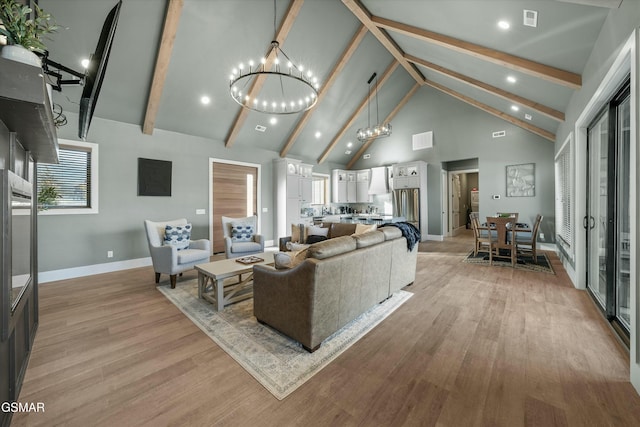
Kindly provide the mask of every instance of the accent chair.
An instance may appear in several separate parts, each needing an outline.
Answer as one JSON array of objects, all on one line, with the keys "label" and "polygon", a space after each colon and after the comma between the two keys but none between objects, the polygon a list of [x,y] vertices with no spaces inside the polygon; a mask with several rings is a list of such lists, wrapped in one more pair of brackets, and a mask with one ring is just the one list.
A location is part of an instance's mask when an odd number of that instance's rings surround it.
[{"label": "accent chair", "polygon": [[240,218],[234,218],[222,216],[222,223],[225,246],[225,252],[226,258],[236,258],[254,254],[264,252],[264,236],[257,234],[257,216],[253,216]]},{"label": "accent chair", "polygon": [[[148,220],[144,221],[149,248],[155,273],[155,283],[159,283],[160,275],[165,274],[170,275],[171,288],[175,288],[177,275],[192,268],[196,265],[209,262],[211,253],[210,243],[208,239],[190,240],[190,234],[191,226],[184,217],[176,220],[156,222]],[[172,240],[167,233],[178,236]]]}]

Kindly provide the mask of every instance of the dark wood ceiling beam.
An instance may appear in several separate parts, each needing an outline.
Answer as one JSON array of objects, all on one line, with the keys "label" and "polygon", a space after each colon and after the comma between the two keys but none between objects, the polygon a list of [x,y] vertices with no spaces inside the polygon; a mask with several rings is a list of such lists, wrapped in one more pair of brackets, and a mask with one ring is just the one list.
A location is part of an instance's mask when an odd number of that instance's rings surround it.
[{"label": "dark wood ceiling beam", "polygon": [[[282,45],[286,39],[302,7],[304,0],[292,0],[277,32],[275,40]],[[230,148],[234,143],[248,115],[250,110],[241,106],[240,109],[226,138],[225,147]],[[266,79],[265,75],[259,75],[254,80],[248,92],[249,99],[254,99],[258,96],[264,85]],[[271,54],[266,59],[265,68],[270,68],[275,58],[275,52],[271,50]],[[267,52],[272,48],[270,44]]]},{"label": "dark wood ceiling beam", "polygon": [[[369,30],[362,24],[354,35],[347,47],[333,69],[330,73],[326,81],[318,92],[317,103],[320,103],[343,69],[355,52]],[[311,117],[315,109],[310,109],[304,113],[294,129],[289,136],[286,142],[280,152],[280,157],[285,157],[296,141],[302,131]]]},{"label": "dark wood ceiling beam", "polygon": [[345,5],[362,23],[395,58],[414,79],[418,83],[422,84],[424,77],[414,64],[411,63],[404,58],[404,53],[394,40],[390,37],[388,33],[377,26],[371,19],[371,15],[367,9],[361,4],[359,0],[342,0]]},{"label": "dark wood ceiling beam", "polygon": [[[384,123],[389,123],[397,114],[411,98],[414,94],[422,85],[417,82],[396,106],[386,118],[385,117]],[[353,157],[349,162],[346,167],[347,169],[351,169],[354,165],[370,146],[377,138],[370,138],[364,143]]]},{"label": "dark wood ceiling beam", "polygon": [[151,135],[153,132],[168,69],[170,62],[175,39],[182,11],[184,0],[168,0],[163,31],[157,57],[143,124],[143,133]]},{"label": "dark wood ceiling beam", "polygon": [[456,72],[424,60],[409,54],[405,54],[405,58],[412,63],[418,64],[453,79],[469,85],[506,100],[529,108],[545,116],[557,121],[562,122],[566,119],[563,112],[554,109],[517,95]]},{"label": "dark wood ceiling beam", "polygon": [[556,138],[555,134],[509,115],[499,110],[461,94],[455,91],[437,83],[429,80],[425,80],[425,84],[443,92],[451,96],[504,120],[540,136],[554,143]]},{"label": "dark wood ceiling beam", "polygon": [[379,80],[374,90],[370,90],[368,95],[363,100],[359,106],[354,112],[323,152],[317,160],[319,164],[323,163],[342,137],[343,137],[346,132],[355,122],[358,117],[376,95],[377,91],[384,85],[391,75],[399,65],[398,61],[393,60]]},{"label": "dark wood ceiling beam", "polygon": [[580,75],[564,70],[512,55],[494,49],[461,40],[430,31],[377,16],[370,16],[370,20],[379,27],[431,43],[484,60],[558,84],[579,90],[582,84]]}]

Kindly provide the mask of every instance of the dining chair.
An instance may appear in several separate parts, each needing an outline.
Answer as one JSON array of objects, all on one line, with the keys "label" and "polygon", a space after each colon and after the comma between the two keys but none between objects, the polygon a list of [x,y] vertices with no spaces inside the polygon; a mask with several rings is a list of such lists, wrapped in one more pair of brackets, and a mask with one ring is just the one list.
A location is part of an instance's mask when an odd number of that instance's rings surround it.
[{"label": "dining chair", "polygon": [[[510,258],[512,266],[515,266],[517,259],[517,255],[515,243],[515,239],[507,239],[508,225],[515,225],[517,218],[511,217],[487,217],[487,225],[491,230],[495,229],[495,234],[489,232],[490,240],[490,249],[489,253],[490,257],[490,265],[493,265],[493,258]],[[501,254],[501,250],[510,252],[508,255]]]},{"label": "dining chair", "polygon": [[530,254],[533,258],[533,262],[537,264],[537,237],[539,230],[540,224],[544,216],[537,214],[536,218],[531,231],[519,231],[515,233],[515,239],[516,249],[517,253],[524,254]]},{"label": "dining chair", "polygon": [[490,243],[491,241],[489,227],[481,226],[479,220],[479,215],[477,212],[473,212],[469,215],[474,235],[475,242],[474,249],[474,256],[477,256],[478,252],[484,252],[482,249],[486,246],[487,250],[485,251],[488,252],[490,248]]}]

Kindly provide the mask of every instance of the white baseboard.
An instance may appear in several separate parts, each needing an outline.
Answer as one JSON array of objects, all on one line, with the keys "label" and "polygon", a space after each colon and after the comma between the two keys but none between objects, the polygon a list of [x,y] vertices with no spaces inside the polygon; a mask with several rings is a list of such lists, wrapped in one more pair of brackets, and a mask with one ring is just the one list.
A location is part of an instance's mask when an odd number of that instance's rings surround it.
[{"label": "white baseboard", "polygon": [[557,248],[556,244],[548,243],[538,243],[537,245],[539,249],[547,251],[550,251],[557,252]]},{"label": "white baseboard", "polygon": [[444,236],[442,235],[434,235],[428,234],[426,240],[437,241],[444,241]]},{"label": "white baseboard", "polygon": [[38,273],[38,282],[43,283],[93,275],[130,269],[148,266],[152,265],[151,257],[142,258],[115,262],[63,269],[41,272]]}]

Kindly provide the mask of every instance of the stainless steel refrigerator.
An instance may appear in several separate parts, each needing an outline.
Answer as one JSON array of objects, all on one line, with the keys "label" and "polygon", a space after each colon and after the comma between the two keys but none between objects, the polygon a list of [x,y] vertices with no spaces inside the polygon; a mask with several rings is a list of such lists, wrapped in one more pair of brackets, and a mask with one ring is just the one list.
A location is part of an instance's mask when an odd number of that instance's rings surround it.
[{"label": "stainless steel refrigerator", "polygon": [[420,231],[420,190],[417,188],[410,188],[408,189],[398,189],[393,191],[393,213],[394,217],[404,217],[406,222],[412,223]]}]

